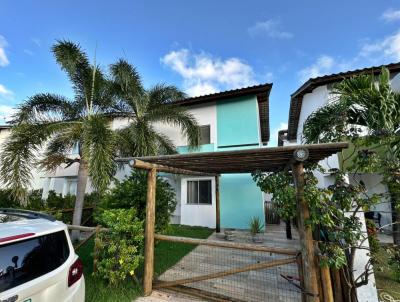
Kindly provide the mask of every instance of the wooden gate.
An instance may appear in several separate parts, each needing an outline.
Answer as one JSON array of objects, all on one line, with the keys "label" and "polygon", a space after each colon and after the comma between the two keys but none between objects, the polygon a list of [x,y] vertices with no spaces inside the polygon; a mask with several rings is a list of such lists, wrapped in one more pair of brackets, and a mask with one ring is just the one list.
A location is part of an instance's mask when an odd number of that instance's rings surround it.
[{"label": "wooden gate", "polygon": [[156,234],[154,239],[185,244],[195,245],[196,247],[176,264],[161,275],[154,278],[153,288],[173,290],[196,296],[212,301],[253,301],[301,301],[301,258],[298,251],[250,244],[228,242],[222,241],[187,238],[161,235]]},{"label": "wooden gate", "polygon": [[279,224],[280,222],[280,218],[277,211],[276,205],[271,201],[265,201],[265,223],[268,224]]}]

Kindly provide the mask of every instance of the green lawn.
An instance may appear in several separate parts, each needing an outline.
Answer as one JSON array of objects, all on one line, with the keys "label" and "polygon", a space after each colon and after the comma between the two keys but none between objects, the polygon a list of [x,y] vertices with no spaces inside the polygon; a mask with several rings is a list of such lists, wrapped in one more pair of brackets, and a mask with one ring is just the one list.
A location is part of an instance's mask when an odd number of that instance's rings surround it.
[{"label": "green lawn", "polygon": [[[92,252],[95,241],[91,240],[85,244],[78,251],[79,256],[84,264],[84,271],[86,283],[86,302],[117,302],[131,301],[135,298],[141,295],[141,288],[131,279],[121,284],[117,287],[108,286],[103,280],[92,276],[93,263]],[[195,247],[194,245],[180,243],[166,242],[157,242],[155,249],[155,275],[157,276],[175,264]],[[175,225],[171,225],[170,228],[166,234],[177,236],[197,238],[206,238],[210,236],[213,231],[209,229],[200,227],[192,227]],[[137,275],[142,275],[140,267]]]},{"label": "green lawn", "polygon": [[379,295],[382,291],[389,294],[396,300],[400,300],[400,283],[395,280],[392,274],[391,268],[387,266],[388,260],[388,255],[384,248],[382,248],[379,253],[378,258],[380,263],[374,267],[376,267],[375,272],[376,284]]}]

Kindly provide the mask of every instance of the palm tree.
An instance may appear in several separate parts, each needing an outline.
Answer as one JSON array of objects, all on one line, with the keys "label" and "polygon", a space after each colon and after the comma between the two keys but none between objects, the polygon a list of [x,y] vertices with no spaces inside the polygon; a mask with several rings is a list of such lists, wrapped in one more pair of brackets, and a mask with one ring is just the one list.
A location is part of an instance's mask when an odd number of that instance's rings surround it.
[{"label": "palm tree", "polygon": [[312,143],[348,140],[356,141],[362,137],[364,146],[378,144],[386,151],[382,154],[377,153],[379,165],[383,170],[382,174],[388,187],[391,199],[392,207],[393,233],[394,243],[400,244],[400,188],[400,94],[391,90],[390,75],[388,68],[383,68],[376,82],[374,75],[365,74],[345,79],[334,87],[333,95],[337,97],[334,101],[312,113],[305,122],[303,130],[304,139],[308,143]]},{"label": "palm tree", "polygon": [[[88,177],[90,177],[93,188],[98,191],[106,190],[115,171],[115,163],[114,158],[116,142],[114,132],[109,128],[110,120],[108,116],[117,110],[117,105],[113,96],[112,83],[107,80],[95,62],[90,64],[87,56],[78,44],[63,40],[56,43],[51,49],[62,70],[66,72],[72,84],[75,98],[71,99],[55,94],[43,93],[34,95],[24,102],[18,109],[12,120],[12,131],[9,139],[5,144],[1,153],[1,162],[0,166],[1,180],[4,185],[12,190],[14,196],[20,200],[24,200],[32,178],[32,171],[35,166],[48,171],[53,171],[62,164],[70,165],[74,163],[79,163],[77,190],[75,206],[73,217],[73,224],[80,225],[81,221],[84,198]],[[78,146],[79,156],[73,158],[67,155],[74,146]],[[77,239],[79,232],[75,232],[72,237],[73,241]]]},{"label": "palm tree", "polygon": [[175,87],[163,84],[159,84],[147,90],[143,88],[140,76],[134,67],[124,60],[121,59],[116,63],[110,66],[111,74],[114,84],[114,88],[122,102],[121,109],[128,116],[128,122],[126,126],[117,131],[118,139],[118,149],[121,156],[146,156],[160,154],[167,154],[176,153],[176,147],[170,138],[156,130],[155,124],[163,125],[168,124],[178,127],[187,139],[189,147],[195,148],[199,145],[200,135],[200,129],[194,116],[187,111],[184,107],[175,105],[173,102],[185,98],[185,94]]}]

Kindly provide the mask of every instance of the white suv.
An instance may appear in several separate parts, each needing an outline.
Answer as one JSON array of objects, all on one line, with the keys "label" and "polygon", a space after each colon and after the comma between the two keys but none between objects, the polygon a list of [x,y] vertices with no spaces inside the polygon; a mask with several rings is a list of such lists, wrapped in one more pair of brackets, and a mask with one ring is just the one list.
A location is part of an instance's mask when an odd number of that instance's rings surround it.
[{"label": "white suv", "polygon": [[85,286],[83,274],[83,265],[75,253],[65,224],[48,215],[30,211],[10,209],[0,209],[0,302],[13,302],[17,301],[26,302],[81,302],[85,300]]}]

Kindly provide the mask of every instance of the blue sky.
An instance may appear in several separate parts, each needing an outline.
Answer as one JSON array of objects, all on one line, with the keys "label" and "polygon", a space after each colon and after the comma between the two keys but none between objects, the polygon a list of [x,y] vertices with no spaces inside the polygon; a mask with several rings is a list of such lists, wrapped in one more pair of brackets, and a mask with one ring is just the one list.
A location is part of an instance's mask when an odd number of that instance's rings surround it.
[{"label": "blue sky", "polygon": [[192,95],[196,95],[273,81],[270,114],[272,145],[276,145],[276,132],[287,123],[290,96],[304,81],[310,77],[358,68],[400,61],[400,3],[396,1],[320,1],[316,0],[302,1],[232,1],[218,0],[187,1],[182,0],[156,1],[148,0],[144,1],[120,0],[109,1],[77,0],[51,1],[1,0],[0,8],[0,124],[10,114],[15,106],[29,96],[39,92],[52,92],[72,96],[70,85],[66,77],[56,64],[49,50],[56,39],[68,39],[78,42],[92,57],[97,44],[97,60],[105,68],[120,57],[126,58],[137,67],[147,87],[159,82],[174,84]]}]

